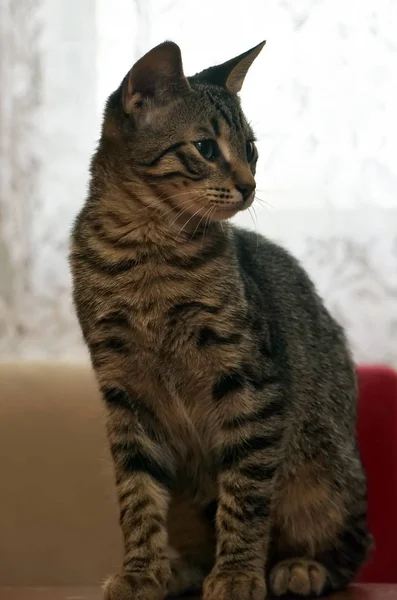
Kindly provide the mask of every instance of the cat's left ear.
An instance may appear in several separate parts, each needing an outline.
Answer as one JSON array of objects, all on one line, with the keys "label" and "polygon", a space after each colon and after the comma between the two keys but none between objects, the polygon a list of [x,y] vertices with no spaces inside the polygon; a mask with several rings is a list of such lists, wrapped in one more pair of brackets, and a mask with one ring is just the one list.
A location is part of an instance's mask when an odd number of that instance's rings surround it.
[{"label": "cat's left ear", "polygon": [[237,94],[241,90],[245,77],[250,67],[265,45],[267,41],[263,41],[255,47],[236,57],[220,65],[212,67],[194,76],[193,78],[226,88],[230,93]]},{"label": "cat's left ear", "polygon": [[146,106],[157,106],[166,104],[172,98],[189,90],[190,86],[184,74],[180,49],[177,44],[167,41],[154,48],[136,62],[126,77],[123,86],[122,98],[124,110],[128,115]]}]

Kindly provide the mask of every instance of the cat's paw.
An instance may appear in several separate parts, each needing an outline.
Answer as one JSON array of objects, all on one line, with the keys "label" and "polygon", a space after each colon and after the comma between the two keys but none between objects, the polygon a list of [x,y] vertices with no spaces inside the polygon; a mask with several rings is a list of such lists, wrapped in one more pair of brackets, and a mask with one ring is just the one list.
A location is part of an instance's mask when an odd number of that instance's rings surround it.
[{"label": "cat's paw", "polygon": [[269,580],[270,590],[273,595],[280,596],[289,593],[304,596],[322,595],[327,582],[327,571],[325,567],[314,560],[297,558],[280,562],[271,571]]},{"label": "cat's paw", "polygon": [[266,586],[264,576],[261,572],[242,572],[237,571],[233,573],[219,571],[215,571],[209,575],[205,581],[204,586],[203,600],[264,600],[266,596]]},{"label": "cat's paw", "polygon": [[163,586],[158,583],[155,578],[138,573],[140,574],[116,575],[109,578],[104,587],[104,600],[164,600],[166,596],[166,592]]}]

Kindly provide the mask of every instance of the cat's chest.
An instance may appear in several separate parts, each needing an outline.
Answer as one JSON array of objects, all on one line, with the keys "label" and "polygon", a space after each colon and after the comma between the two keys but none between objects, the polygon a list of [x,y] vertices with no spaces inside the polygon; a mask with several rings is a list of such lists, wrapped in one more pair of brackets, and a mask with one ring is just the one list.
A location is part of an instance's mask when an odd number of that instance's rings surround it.
[{"label": "cat's chest", "polygon": [[[134,372],[145,373],[145,380],[150,382],[155,372],[171,395],[174,391],[183,399],[187,406],[199,404],[205,411],[205,405],[212,402],[213,388],[217,381],[223,374],[235,371],[243,363],[251,359],[253,341],[249,325],[252,315],[238,278],[233,278],[225,266],[224,273],[216,278],[209,272],[206,277],[195,273],[186,275],[182,281],[169,279],[160,282],[155,278],[148,277],[136,283],[132,289],[134,296],[133,305],[135,313],[131,320],[134,352]],[[199,413],[191,413],[191,417],[196,426]]]},{"label": "cat's chest", "polygon": [[157,355],[166,353],[168,359],[196,351],[204,356],[213,350],[237,344],[241,337],[241,325],[246,321],[247,307],[239,280],[233,279],[225,265],[225,271],[221,276],[215,277],[209,272],[206,277],[200,277],[195,273],[186,275],[182,278],[169,276],[161,278],[153,271],[133,282],[127,292],[130,297],[131,313],[133,328],[132,332],[137,342],[155,351]]},{"label": "cat's chest", "polygon": [[236,303],[227,302],[222,298],[214,298],[210,301],[199,298],[176,303],[164,314],[162,323],[159,327],[159,344],[157,356],[164,369],[174,373],[175,379],[185,390],[192,387],[206,390],[216,378],[220,372],[231,370],[241,361],[247,341],[247,334],[243,325],[245,315],[244,308]]}]

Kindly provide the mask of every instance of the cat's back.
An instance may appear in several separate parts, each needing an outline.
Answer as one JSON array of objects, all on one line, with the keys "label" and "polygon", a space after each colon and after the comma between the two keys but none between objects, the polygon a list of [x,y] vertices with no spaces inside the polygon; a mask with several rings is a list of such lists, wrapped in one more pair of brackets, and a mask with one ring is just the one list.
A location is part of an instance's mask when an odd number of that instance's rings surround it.
[{"label": "cat's back", "polygon": [[244,277],[249,279],[263,290],[266,294],[270,294],[284,305],[295,306],[307,301],[312,305],[317,306],[322,305],[314,286],[306,272],[295,257],[290,254],[286,249],[263,235],[233,226],[233,241],[239,265],[240,271]]},{"label": "cat's back", "polygon": [[283,247],[263,236],[237,227],[233,227],[233,242],[241,276],[245,283],[247,294],[250,289],[257,288],[264,297],[264,306],[268,311],[268,318],[280,321],[284,335],[288,336],[301,334],[303,343],[313,343],[324,335],[330,337],[334,336],[336,345],[347,346],[342,328],[329,313],[309,276],[298,260],[294,257]]},{"label": "cat's back", "polygon": [[353,433],[355,425],[356,397],[356,382],[354,366],[343,330],[328,311],[305,270],[289,252],[277,244],[255,233],[233,227],[233,240],[241,274],[247,294],[260,293],[263,299],[262,308],[271,327],[275,354],[294,399],[294,413],[312,421],[323,418],[329,431],[338,429]]}]

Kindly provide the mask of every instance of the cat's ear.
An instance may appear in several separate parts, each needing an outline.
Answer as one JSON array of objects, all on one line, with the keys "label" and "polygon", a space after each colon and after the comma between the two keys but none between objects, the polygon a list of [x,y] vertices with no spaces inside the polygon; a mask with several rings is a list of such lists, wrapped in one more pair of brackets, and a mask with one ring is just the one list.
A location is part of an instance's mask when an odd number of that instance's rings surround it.
[{"label": "cat's ear", "polygon": [[245,77],[250,67],[265,45],[267,41],[263,41],[255,47],[236,57],[222,64],[210,68],[194,76],[193,78],[226,88],[230,93],[237,94],[241,90]]},{"label": "cat's ear", "polygon": [[125,112],[131,114],[146,105],[159,105],[167,103],[171,98],[190,89],[189,83],[184,75],[180,48],[174,42],[166,41],[151,50],[136,62],[124,80],[122,98]]}]

